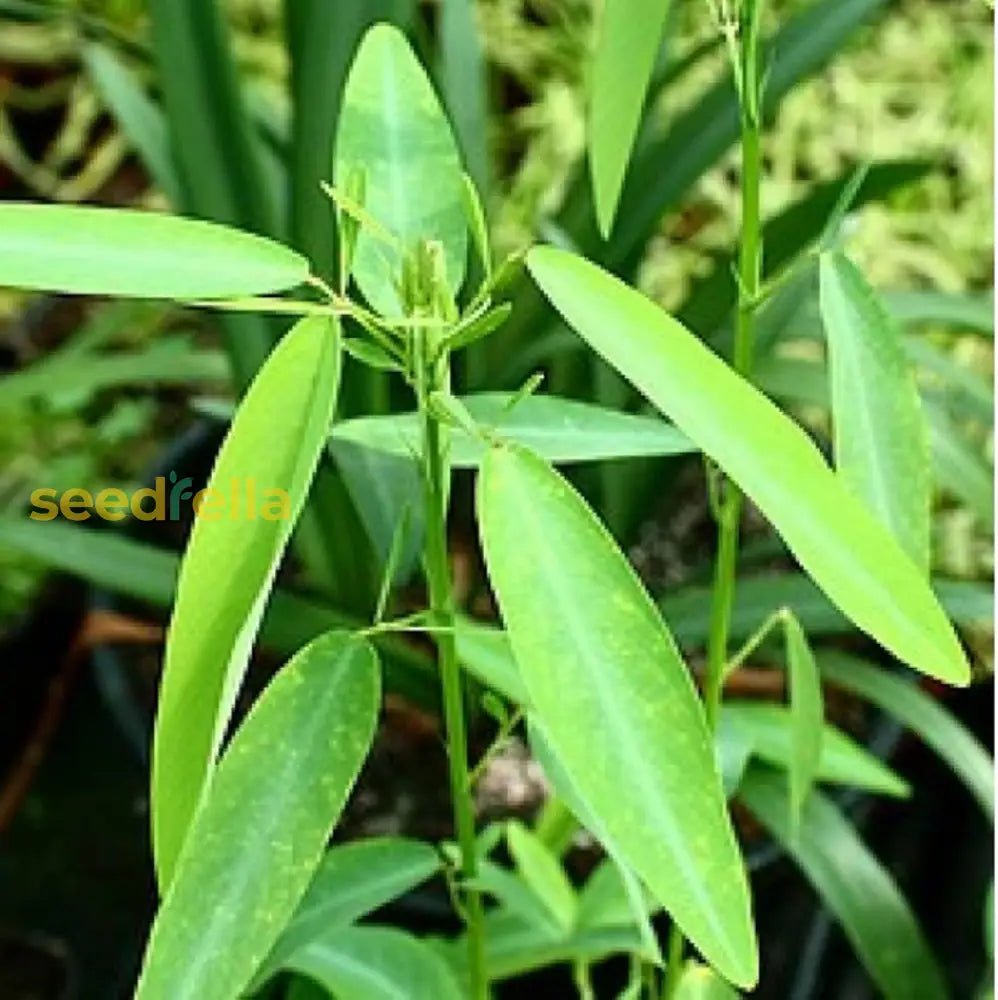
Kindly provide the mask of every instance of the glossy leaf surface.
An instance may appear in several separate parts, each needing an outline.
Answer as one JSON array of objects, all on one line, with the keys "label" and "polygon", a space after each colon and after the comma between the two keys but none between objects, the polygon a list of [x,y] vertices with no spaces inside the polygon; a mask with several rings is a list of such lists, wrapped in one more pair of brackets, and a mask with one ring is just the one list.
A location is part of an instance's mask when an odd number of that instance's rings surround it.
[{"label": "glossy leaf surface", "polygon": [[309,272],[307,260],[283,245],[243,231],[200,220],[138,210],[7,202],[0,204],[0,284],[13,287],[69,293],[179,299],[217,298],[262,294],[291,288],[305,281]]},{"label": "glossy leaf surface", "polygon": [[630,866],[709,960],[734,982],[752,984],[757,974],[757,958],[744,869],[730,824],[703,712],[689,673],[659,615],[623,554],[577,493],[540,458],[519,447],[492,448],[483,464],[477,488],[478,516],[487,567],[534,712],[561,763]]},{"label": "glossy leaf surface", "polygon": [[527,259],[531,273],[559,312],[584,339],[711,457],[748,495],[772,523],[807,572],[851,620],[899,658],[927,674],[957,685],[969,682],[969,666],[959,642],[922,573],[862,503],[832,471],[805,432],[677,322],[640,294],[599,268],[562,250],[535,247]]},{"label": "glossy leaf surface", "polygon": [[[166,888],[189,823],[197,808],[225,732],[278,565],[303,504],[327,436],[335,404],[340,372],[339,327],[333,320],[312,317],[300,321],[274,349],[236,412],[207,486],[223,495],[224,505],[219,517],[197,516],[180,571],[166,649],[153,748],[152,810],[154,851],[160,887]],[[283,489],[287,496],[286,509],[278,520],[263,519],[264,492]],[[257,499],[250,503],[245,492],[251,480],[255,485]]]},{"label": "glossy leaf surface", "polygon": [[223,756],[202,809],[198,812],[152,931],[135,1000],[232,1000],[242,994],[258,965],[289,920],[306,888],[371,745],[381,704],[378,660],[369,644],[346,633],[331,633],[314,640],[282,669],[261,696]]}]

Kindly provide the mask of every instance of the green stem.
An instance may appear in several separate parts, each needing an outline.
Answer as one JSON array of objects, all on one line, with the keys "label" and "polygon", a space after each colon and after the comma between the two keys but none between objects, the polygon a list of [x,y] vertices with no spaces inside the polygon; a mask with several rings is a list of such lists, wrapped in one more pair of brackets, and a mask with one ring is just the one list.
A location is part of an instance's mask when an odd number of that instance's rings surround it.
[{"label": "green stem", "polygon": [[424,482],[426,506],[425,564],[429,589],[429,601],[433,624],[442,630],[436,636],[443,702],[450,784],[456,832],[461,856],[460,874],[464,890],[464,906],[469,954],[469,974],[472,1000],[487,1000],[488,992],[484,948],[484,913],[480,892],[473,887],[477,877],[477,851],[473,800],[469,770],[464,702],[454,629],[454,603],[446,534],[447,512],[449,501],[449,469],[445,452],[444,429],[428,406],[430,391],[443,387],[422,362],[418,365],[422,369],[418,391],[423,428]]}]

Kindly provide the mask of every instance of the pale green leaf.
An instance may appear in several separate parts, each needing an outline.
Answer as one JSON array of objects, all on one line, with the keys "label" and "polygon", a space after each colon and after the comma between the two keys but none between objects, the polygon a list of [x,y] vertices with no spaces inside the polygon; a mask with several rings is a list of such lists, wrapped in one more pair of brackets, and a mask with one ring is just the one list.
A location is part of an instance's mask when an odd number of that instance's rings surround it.
[{"label": "pale green leaf", "polygon": [[[277,568],[305,498],[328,434],[336,399],[340,371],[339,326],[333,319],[311,317],[300,321],[279,343],[261,369],[236,412],[207,486],[226,498],[221,517],[209,519],[207,508],[196,518],[180,571],[166,649],[153,747],[152,808],[154,854],[160,886],[165,889],[190,822],[197,809],[230,718]],[[266,491],[285,490],[287,505],[283,519],[264,520]],[[247,489],[252,480],[257,499],[247,503]]]},{"label": "pale green leaf", "polygon": [[[782,705],[728,700],[722,710],[718,735],[719,744],[730,740],[750,744],[750,756],[789,772],[794,756],[794,721],[790,711]],[[830,724],[822,724],[819,730],[821,737],[821,754],[813,775],[816,781],[849,786],[893,797],[906,797],[911,793],[908,784],[893,771],[851,738]]]},{"label": "pale green leaf", "polygon": [[334,171],[337,184],[342,187],[353,170],[362,169],[365,177],[365,210],[399,240],[401,248],[387,246],[362,229],[352,264],[353,277],[369,302],[384,315],[400,315],[401,305],[396,285],[401,273],[402,256],[422,241],[438,241],[443,247],[448,285],[455,294],[464,279],[467,253],[467,228],[462,201],[462,169],[454,137],[433,88],[403,33],[386,24],[376,25],[365,34],[348,76],[337,133]]},{"label": "pale green leaf", "polygon": [[138,210],[5,202],[0,204],[0,285],[65,293],[180,299],[203,299],[258,295],[290,289],[305,281],[309,273],[308,262],[300,255],[278,243],[250,233],[206,221]]},{"label": "pale green leaf", "polygon": [[255,978],[258,984],[282,967],[302,948],[321,937],[332,928],[347,926],[408,892],[434,875],[440,868],[440,856],[429,844],[397,837],[377,837],[334,846],[325,855],[292,919],[280,936]]},{"label": "pale green leaf", "polygon": [[542,903],[554,919],[557,925],[567,932],[571,930],[575,922],[578,906],[576,893],[558,859],[534,834],[518,821],[510,821],[506,828],[507,845],[520,876]]},{"label": "pale green leaf", "polygon": [[788,675],[790,687],[790,712],[792,741],[789,772],[792,822],[797,824],[804,803],[817,776],[822,755],[822,737],[824,721],[824,707],[819,672],[807,638],[797,619],[790,613],[783,620]]},{"label": "pale green leaf", "polygon": [[414,936],[392,927],[357,926],[331,930],[296,954],[289,964],[290,968],[319,982],[335,996],[351,1000],[461,1000],[462,992],[446,961],[432,948]]},{"label": "pale green leaf", "polygon": [[837,472],[893,534],[918,567],[927,572],[929,563],[932,482],[928,432],[913,374],[908,362],[901,336],[885,307],[854,264],[842,252],[825,252],[820,259],[820,306],[828,343],[834,438],[834,453]]},{"label": "pale green leaf", "polygon": [[776,775],[752,770],[743,781],[739,796],[797,863],[831,912],[836,916],[854,949],[886,1000],[944,1000],[947,994],[940,972],[917,921],[889,873],[861,841],[853,828],[832,804],[817,792],[811,795],[806,804],[796,836],[789,827],[789,808],[784,784]]},{"label": "pale green leaf", "polygon": [[[527,446],[548,460],[557,463],[585,462],[630,457],[686,454],[695,450],[690,441],[672,426],[656,418],[620,412],[585,403],[553,396],[528,395],[511,407],[515,394],[503,393],[481,393],[459,398],[459,402],[482,428],[491,429],[504,439]],[[362,417],[338,423],[333,430],[333,441],[349,440],[375,450],[409,456],[420,453],[419,415],[414,412],[372,417]],[[454,468],[477,468],[488,447],[486,442],[460,428],[454,428],[451,437],[450,461]]]},{"label": "pale green leaf", "polygon": [[708,967],[691,960],[686,963],[671,1000],[738,1000],[740,994]]},{"label": "pale green leaf", "polygon": [[670,6],[672,0],[606,0],[590,80],[589,153],[596,211],[600,229],[606,238],[611,230],[632,148],[637,135],[648,87],[654,68]]},{"label": "pale green leaf", "polygon": [[569,484],[538,457],[519,447],[497,447],[486,456],[478,482],[477,509],[487,567],[534,712],[561,764],[626,861],[709,960],[735,982],[752,984],[757,976],[757,957],[744,868],[730,824],[703,711],[689,673],[655,607],[612,538]]},{"label": "pale green leaf", "polygon": [[135,1000],[234,1000],[242,994],[256,968],[291,917],[308,884],[368,752],[375,730],[380,704],[378,660],[369,644],[346,633],[327,633],[302,650],[276,675],[236,734],[221,761],[204,802],[193,823],[150,937]]},{"label": "pale green leaf", "polygon": [[932,676],[956,685],[969,682],[969,664],[956,636],[922,572],[861,502],[829,467],[816,447],[801,429],[682,326],[646,298],[596,266],[563,251],[548,247],[532,249],[527,262],[536,281],[564,318],[602,356],[662,411],[738,484],[776,528],[800,563],[831,599],[855,623],[903,661]]}]

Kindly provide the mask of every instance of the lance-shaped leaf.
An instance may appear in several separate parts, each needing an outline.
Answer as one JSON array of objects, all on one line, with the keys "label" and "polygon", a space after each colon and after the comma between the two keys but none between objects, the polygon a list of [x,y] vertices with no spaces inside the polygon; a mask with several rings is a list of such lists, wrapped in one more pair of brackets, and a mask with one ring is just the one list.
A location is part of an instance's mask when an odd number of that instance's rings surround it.
[{"label": "lance-shaped leaf", "polygon": [[928,432],[914,378],[899,331],[888,312],[854,264],[840,251],[822,253],[819,267],[821,312],[828,343],[836,471],[888,528],[915,563],[927,573],[929,564],[931,496],[932,490]]},{"label": "lance-shaped leaf", "polygon": [[797,863],[829,909],[835,915],[874,982],[887,1000],[943,1000],[948,995],[937,965],[917,921],[890,874],[878,862],[835,806],[817,792],[810,796],[805,806],[799,830],[794,834],[789,825],[786,786],[775,774],[752,770],[743,781],[739,796]]},{"label": "lance-shaped leaf", "polygon": [[[217,503],[211,515],[207,503],[196,518],[177,582],[177,593],[168,635],[153,748],[152,803],[153,843],[159,884],[165,890],[190,822],[198,806],[226,728],[280,560],[301,509],[327,437],[335,403],[340,373],[339,327],[333,319],[312,317],[300,321],[281,341],[258,374],[235,415],[207,486],[225,500],[219,516]],[[285,491],[276,520],[264,518],[267,491]]]},{"label": "lance-shaped leaf", "polygon": [[483,464],[477,488],[478,515],[487,567],[535,715],[561,764],[626,861],[704,955],[731,980],[751,986],[757,975],[757,958],[745,873],[731,827],[703,711],[689,673],[653,603],[613,539],[572,487],[540,458],[517,446],[492,448]]},{"label": "lance-shaped leaf", "polygon": [[20,288],[81,294],[180,299],[206,299],[264,294],[291,288],[305,281],[309,273],[307,260],[284,245],[247,232],[200,220],[138,210],[3,202],[0,206],[0,284]]},{"label": "lance-shaped leaf", "polygon": [[[598,461],[618,458],[688,454],[697,450],[688,437],[658,418],[622,412],[556,396],[532,395],[514,403],[515,395],[510,393],[479,393],[458,398],[460,402],[475,421],[504,439],[524,445],[548,460],[557,463]],[[414,412],[352,419],[338,423],[332,433],[333,442],[350,441],[376,450],[409,457],[419,454],[421,446],[418,414]],[[452,429],[450,461],[455,468],[477,468],[489,445],[459,426]]]},{"label": "lance-shaped leaf", "polygon": [[455,139],[430,82],[404,35],[390,25],[378,24],[365,34],[350,70],[343,99],[335,147],[335,179],[344,188],[351,174],[361,170],[365,179],[364,211],[398,240],[396,245],[361,227],[352,267],[353,276],[368,301],[384,315],[398,315],[402,308],[397,290],[403,256],[423,240],[442,244],[448,283],[453,293],[460,287],[465,273],[467,250],[467,229],[462,199],[462,169]]},{"label": "lance-shaped leaf", "polygon": [[590,86],[589,155],[597,217],[604,238],[609,234],[620,196],[628,161],[637,134],[648,86],[655,64],[671,0],[606,0],[599,32]]},{"label": "lance-shaped leaf", "polygon": [[336,996],[358,1000],[400,1000],[411,997],[430,998],[434,1000],[459,1000],[464,994],[446,961],[437,951],[414,936],[395,928],[366,926],[334,929],[297,954],[289,967],[315,980]]},{"label": "lance-shaped leaf", "polygon": [[378,660],[367,641],[336,631],[320,637],[294,657],[267,687],[226,750],[178,861],[175,874],[153,927],[135,1000],[234,1000],[243,993],[255,970],[289,920],[306,889],[371,745],[381,702]]},{"label": "lance-shaped leaf", "polygon": [[952,684],[968,684],[970,671],[963,649],[921,570],[846,484],[833,472],[806,433],[674,319],[637,292],[594,265],[561,250],[547,247],[532,249],[527,262],[536,281],[563,317],[588,343],[696,443],[748,495],[779,532],[804,569],[850,619],[900,659],[919,670]]},{"label": "lance-shaped leaf", "polygon": [[529,888],[542,903],[558,926],[567,933],[574,927],[579,902],[576,893],[557,856],[531,831],[520,822],[514,820],[507,823],[507,845],[520,876]]},{"label": "lance-shaped leaf", "polygon": [[789,767],[791,818],[794,825],[798,822],[803,805],[818,773],[822,754],[824,707],[820,679],[817,666],[806,635],[798,621],[791,613],[783,618],[787,667],[790,685],[791,753]]}]

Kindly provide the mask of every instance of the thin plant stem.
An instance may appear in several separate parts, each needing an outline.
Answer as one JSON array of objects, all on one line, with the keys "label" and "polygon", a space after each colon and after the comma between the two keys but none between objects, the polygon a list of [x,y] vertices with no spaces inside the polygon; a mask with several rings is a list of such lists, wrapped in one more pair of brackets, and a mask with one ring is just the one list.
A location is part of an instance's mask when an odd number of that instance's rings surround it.
[{"label": "thin plant stem", "polygon": [[[487,1000],[488,992],[484,948],[484,913],[481,895],[475,887],[478,872],[473,799],[469,769],[464,700],[454,632],[454,602],[446,533],[447,511],[449,500],[449,470],[445,451],[444,428],[429,406],[430,393],[443,387],[437,374],[439,362],[428,367],[421,358],[419,363],[418,400],[422,416],[424,480],[426,519],[424,554],[432,622],[440,630],[436,636],[442,693],[450,785],[456,832],[460,853],[460,874],[464,893],[463,908],[467,931],[470,992],[471,1000]],[[422,336],[416,332],[414,339],[421,344]]]}]

